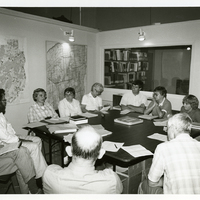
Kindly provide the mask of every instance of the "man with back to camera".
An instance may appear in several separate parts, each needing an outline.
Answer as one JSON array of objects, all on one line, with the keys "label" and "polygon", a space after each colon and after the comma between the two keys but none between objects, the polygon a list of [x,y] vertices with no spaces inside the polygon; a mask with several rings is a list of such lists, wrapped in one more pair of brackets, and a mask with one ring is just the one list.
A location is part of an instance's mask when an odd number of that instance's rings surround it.
[{"label": "man with back to camera", "polygon": [[88,112],[93,112],[98,113],[101,109],[103,107],[102,102],[102,98],[100,96],[101,94],[104,90],[104,88],[102,84],[98,83],[94,83],[91,88],[91,92],[89,94],[85,94],[82,99],[81,106],[82,111],[83,113]]},{"label": "man with back to camera", "polygon": [[139,193],[144,194],[155,194],[156,190],[160,193],[169,194],[200,194],[200,144],[197,140],[193,139],[190,135],[191,129],[191,125],[192,121],[188,114],[184,113],[179,113],[169,118],[167,127],[168,131],[168,141],[158,145],[155,151],[152,163],[148,176],[148,181],[144,181],[139,187]]},{"label": "man with back to camera", "polygon": [[51,194],[117,194],[122,193],[123,187],[119,177],[112,169],[106,169],[97,171],[94,166],[97,159],[101,159],[106,151],[102,147],[102,138],[90,125],[81,129],[73,135],[72,140],[71,146],[66,147],[67,154],[72,157],[72,160],[68,167],[63,168],[58,165],[52,165],[48,166],[44,174],[43,179],[43,185],[44,193]]},{"label": "man with back to camera", "polygon": [[120,105],[122,110],[130,110],[131,112],[135,112],[144,113],[144,111],[147,105],[148,105],[147,98],[146,96],[139,92],[143,89],[143,82],[140,80],[136,80],[132,82],[132,91],[124,94],[121,100]]}]

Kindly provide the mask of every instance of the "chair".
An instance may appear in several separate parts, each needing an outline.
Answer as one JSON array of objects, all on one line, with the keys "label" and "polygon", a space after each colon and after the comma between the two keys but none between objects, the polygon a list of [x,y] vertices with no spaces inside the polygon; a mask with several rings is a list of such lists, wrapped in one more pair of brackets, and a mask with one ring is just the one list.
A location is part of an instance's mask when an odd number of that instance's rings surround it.
[{"label": "chair", "polygon": [[17,193],[15,189],[14,184],[12,179],[15,174],[15,172],[11,174],[1,175],[0,178],[0,182],[1,184],[5,184],[6,186],[6,188],[4,194],[8,194],[8,192],[11,186],[14,192],[14,194],[18,194]]}]

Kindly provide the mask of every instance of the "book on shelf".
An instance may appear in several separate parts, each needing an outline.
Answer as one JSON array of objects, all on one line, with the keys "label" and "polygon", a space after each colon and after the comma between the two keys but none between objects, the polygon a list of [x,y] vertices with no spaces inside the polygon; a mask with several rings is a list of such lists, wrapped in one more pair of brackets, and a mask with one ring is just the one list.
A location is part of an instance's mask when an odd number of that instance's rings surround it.
[{"label": "book on shelf", "polygon": [[148,115],[139,115],[138,117],[142,119],[152,120],[153,119],[158,118],[158,116]]},{"label": "book on shelf", "polygon": [[69,124],[63,124],[49,125],[45,126],[48,128],[49,132],[53,134],[66,133],[72,133],[77,131],[78,127],[77,128],[76,124],[72,124],[68,123]]},{"label": "book on shelf", "polygon": [[136,124],[143,123],[143,120],[135,117],[128,116],[124,116],[119,118],[114,119],[114,122],[127,125],[135,125]]},{"label": "book on shelf", "polygon": [[0,144],[0,155],[2,155],[9,152],[16,150],[20,147],[22,142],[15,142],[17,143],[12,143]]},{"label": "book on shelf", "polygon": [[88,118],[85,117],[80,115],[75,115],[77,116],[71,116],[70,119],[69,123],[70,121],[70,123],[81,124],[88,123]]}]

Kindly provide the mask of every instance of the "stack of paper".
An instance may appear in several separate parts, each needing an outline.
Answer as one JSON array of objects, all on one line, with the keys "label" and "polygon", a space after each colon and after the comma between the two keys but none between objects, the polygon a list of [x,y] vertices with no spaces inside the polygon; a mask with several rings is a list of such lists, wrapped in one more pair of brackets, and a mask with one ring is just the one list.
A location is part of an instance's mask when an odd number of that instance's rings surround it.
[{"label": "stack of paper", "polygon": [[147,137],[149,138],[161,141],[165,141],[164,142],[168,140],[166,135],[161,134],[157,133],[155,133]]},{"label": "stack of paper", "polygon": [[80,115],[87,118],[97,117],[99,115],[97,114],[87,112],[85,113],[81,113]]},{"label": "stack of paper", "polygon": [[50,133],[55,133],[53,134],[62,133],[69,133],[76,132],[78,128],[75,124],[71,124],[67,123],[69,124],[64,124],[48,125],[46,126],[49,130]]},{"label": "stack of paper", "polygon": [[70,119],[69,123],[70,121],[70,123],[81,124],[88,123],[88,118],[84,117],[80,115],[75,115],[77,116],[71,116]]}]

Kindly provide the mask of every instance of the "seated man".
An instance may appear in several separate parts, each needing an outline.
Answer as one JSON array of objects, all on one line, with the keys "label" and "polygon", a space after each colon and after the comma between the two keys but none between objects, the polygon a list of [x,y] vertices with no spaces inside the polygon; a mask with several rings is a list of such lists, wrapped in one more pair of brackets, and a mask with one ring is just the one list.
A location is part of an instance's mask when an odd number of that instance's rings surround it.
[{"label": "seated man", "polygon": [[124,94],[121,100],[120,105],[122,110],[126,110],[127,109],[131,111],[131,112],[135,112],[144,113],[144,111],[147,105],[148,105],[147,98],[146,96],[139,92],[142,90],[143,86],[143,82],[140,80],[134,80],[132,84],[132,91]]},{"label": "seated man", "polygon": [[43,185],[44,193],[51,194],[62,194],[66,193],[75,194],[84,194],[88,193],[99,194],[110,194],[108,193],[117,194],[122,193],[123,186],[117,174],[110,169],[106,169],[97,171],[94,166],[97,159],[101,159],[105,152],[105,150],[101,148],[102,144],[102,138],[91,126],[84,127],[74,134],[72,138],[72,145],[65,148],[69,156],[72,156],[72,160],[68,167],[63,168],[58,165],[52,165],[48,166],[44,174],[43,179]]},{"label": "seated man", "polygon": [[152,190],[157,191],[155,187],[163,187],[163,194],[200,194],[200,172],[199,168],[200,164],[200,143],[196,140],[190,137],[191,125],[192,121],[188,114],[184,113],[179,113],[169,118],[167,127],[168,129],[168,141],[158,145],[155,151],[152,163],[148,176],[148,181],[144,181],[139,188],[140,193],[147,194],[147,191],[152,194]]},{"label": "seated man", "polygon": [[91,88],[91,92],[90,93],[83,96],[81,104],[81,108],[83,113],[93,111],[91,112],[96,112],[96,113],[100,111],[103,106],[102,105],[102,99],[103,98],[99,97],[104,90],[104,88],[102,84],[98,83],[94,83]]},{"label": "seated man", "polygon": [[7,143],[14,143],[20,141],[18,140],[22,140],[22,146],[26,147],[28,150],[32,159],[34,166],[36,174],[36,179],[41,179],[42,176],[47,166],[46,162],[42,154],[41,149],[41,140],[39,137],[27,136],[17,136],[16,133],[12,127],[12,126],[7,120],[4,115],[5,114],[6,106],[5,91],[2,89],[0,89],[0,141]]},{"label": "seated man", "polygon": [[154,91],[152,101],[148,106],[146,110],[145,109],[144,114],[150,114],[150,112],[153,116],[157,116],[161,119],[166,119],[172,116],[172,109],[171,102],[166,98],[167,94],[167,91],[164,87],[160,86],[159,86],[154,89]]},{"label": "seated man", "polygon": [[35,176],[35,171],[32,160],[28,151],[26,147],[20,147],[19,149],[0,155],[0,175],[13,174],[16,170],[16,174],[17,178],[20,188],[21,193],[24,194],[29,194],[29,192],[33,194],[40,193],[42,192],[38,187],[34,178]]}]

